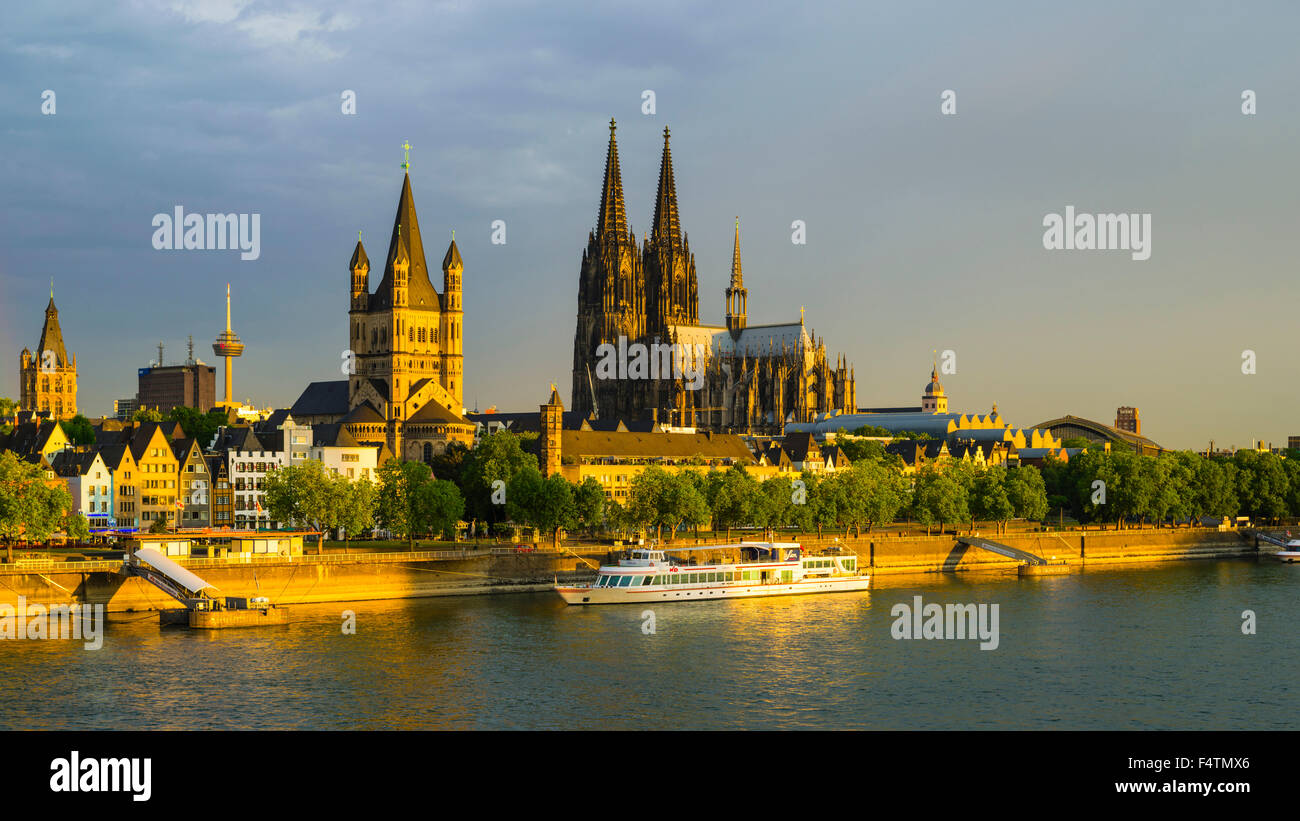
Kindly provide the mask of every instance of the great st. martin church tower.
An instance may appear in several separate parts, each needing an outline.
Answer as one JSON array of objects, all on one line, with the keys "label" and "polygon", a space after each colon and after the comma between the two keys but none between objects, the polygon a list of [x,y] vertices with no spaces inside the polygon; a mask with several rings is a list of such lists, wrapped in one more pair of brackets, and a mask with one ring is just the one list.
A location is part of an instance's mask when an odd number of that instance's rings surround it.
[{"label": "great st. martin church tower", "polygon": [[370,261],[359,238],[349,263],[350,279],[349,346],[354,362],[348,381],[348,414],[341,420],[358,441],[386,445],[401,459],[420,460],[442,452],[450,440],[472,444],[474,425],[463,417],[462,276],[464,265],[453,237],[442,261],[443,292],[439,294],[430,280],[411,187],[407,162],[381,281],[373,294],[369,289]]}]

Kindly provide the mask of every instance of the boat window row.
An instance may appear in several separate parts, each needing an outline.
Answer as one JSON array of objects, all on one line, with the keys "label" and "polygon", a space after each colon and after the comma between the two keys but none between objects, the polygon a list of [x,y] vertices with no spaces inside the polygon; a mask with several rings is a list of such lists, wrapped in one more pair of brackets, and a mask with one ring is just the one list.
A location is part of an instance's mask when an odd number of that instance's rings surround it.
[{"label": "boat window row", "polygon": [[629,574],[600,576],[595,586],[600,587],[628,587],[679,584],[698,584],[732,582],[740,580],[759,580],[759,571],[747,571],[740,573],[733,571],[711,571],[652,575],[639,575]]}]

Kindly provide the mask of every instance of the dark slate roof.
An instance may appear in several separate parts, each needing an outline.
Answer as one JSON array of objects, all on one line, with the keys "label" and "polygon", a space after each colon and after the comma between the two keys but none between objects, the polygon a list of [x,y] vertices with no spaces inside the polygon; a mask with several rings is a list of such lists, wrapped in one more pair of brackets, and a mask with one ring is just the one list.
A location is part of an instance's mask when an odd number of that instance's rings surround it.
[{"label": "dark slate roof", "polygon": [[851,462],[843,450],[840,446],[832,445],[831,446],[822,448],[822,452],[823,458],[828,460],[836,469],[840,469],[850,466]]},{"label": "dark slate roof", "polygon": [[357,243],[349,263],[349,271],[361,266],[369,267],[369,261],[360,238]]},{"label": "dark slate roof", "polygon": [[137,462],[141,459],[153,438],[155,432],[160,432],[163,436],[164,440],[170,443],[168,436],[169,431],[167,423],[149,422],[144,422],[136,425],[129,442],[133,457]]},{"label": "dark slate roof", "polygon": [[94,462],[98,454],[95,450],[77,452],[79,451],[65,450],[52,455],[50,462],[52,468],[56,474],[63,477],[84,476]]},{"label": "dark slate roof", "polygon": [[272,431],[265,431],[257,433],[257,439],[261,443],[263,451],[280,453],[286,451],[285,440],[285,432],[282,430],[274,430]]},{"label": "dark slate roof", "polygon": [[290,409],[276,409],[268,418],[258,423],[257,430],[273,430],[277,429],[288,421],[292,421]]},{"label": "dark slate roof", "polygon": [[[540,432],[540,410],[528,412],[484,413],[466,413],[465,418],[472,423],[486,425],[493,422],[505,424],[508,430],[515,433],[530,432]],[[564,430],[582,430],[585,422],[595,422],[585,418],[579,411],[561,411],[561,425]]]},{"label": "dark slate roof", "polygon": [[[788,454],[791,461],[798,463],[808,461],[810,451],[820,451],[812,434],[804,432],[786,434],[782,443],[783,450]],[[820,458],[815,455],[811,458]]]},{"label": "dark slate roof", "polygon": [[312,426],[314,446],[331,447],[358,447],[359,444],[342,423],[332,423],[328,424],[318,424]]},{"label": "dark slate roof", "polygon": [[348,413],[348,380],[311,382],[289,410],[292,415],[301,416],[342,415]]},{"label": "dark slate roof", "polygon": [[368,402],[364,402],[355,408],[347,412],[340,421],[342,424],[382,424],[386,421],[382,415]]},{"label": "dark slate roof", "polygon": [[463,269],[463,262],[457,246],[453,238],[448,248],[442,263],[443,270],[448,270],[453,267],[458,267]]},{"label": "dark slate roof", "polygon": [[216,439],[215,450],[220,451],[240,451],[244,452],[257,451],[267,451],[250,426],[238,426],[236,427],[227,427],[220,429]]},{"label": "dark slate roof", "polygon": [[[584,430],[611,432],[621,431],[626,432],[631,429],[620,419],[598,419],[590,418],[582,421],[577,429]],[[652,422],[638,432],[651,432]]]},{"label": "dark slate roof", "polygon": [[763,450],[763,454],[767,459],[769,464],[778,467],[792,467],[792,461],[780,444],[771,440]]},{"label": "dark slate roof", "polygon": [[177,439],[173,439],[170,444],[174,455],[178,461],[182,464],[188,459],[191,451],[195,444],[195,439],[191,437]]},{"label": "dark slate roof", "polygon": [[125,443],[119,443],[117,444],[111,444],[99,447],[98,451],[107,466],[112,470],[117,470],[123,460],[129,453],[129,449]]},{"label": "dark slate roof", "polygon": [[228,469],[225,467],[226,463],[226,457],[222,454],[205,454],[204,458],[207,464],[210,476],[214,478],[223,473],[228,473]]},{"label": "dark slate roof", "polygon": [[25,422],[14,427],[7,440],[6,448],[22,456],[34,454],[43,449],[57,428],[58,423],[54,421],[43,421],[41,422]]}]

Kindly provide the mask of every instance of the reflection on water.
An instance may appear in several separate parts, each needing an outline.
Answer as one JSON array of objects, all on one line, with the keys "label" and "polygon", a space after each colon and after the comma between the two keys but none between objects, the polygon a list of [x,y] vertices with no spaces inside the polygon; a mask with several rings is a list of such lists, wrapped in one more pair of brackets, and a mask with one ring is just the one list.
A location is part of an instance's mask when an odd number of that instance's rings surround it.
[{"label": "reflection on water", "polygon": [[[107,627],[102,650],[85,652],[77,642],[0,641],[0,729],[515,728],[645,729],[940,728],[1298,728],[1290,703],[1300,671],[1295,633],[1300,568],[1250,561],[1220,561],[1025,579],[1010,574],[885,576],[867,593],[654,605],[657,634],[643,634],[642,605],[570,608],[549,593],[294,606],[289,626],[208,632],[158,627],[155,615],[117,614]],[[998,650],[981,651],[978,641],[893,640],[891,607],[916,595],[931,603],[999,603],[1001,636]],[[1257,613],[1257,635],[1241,634],[1243,609]],[[342,634],[343,610],[356,612],[356,635]]]}]

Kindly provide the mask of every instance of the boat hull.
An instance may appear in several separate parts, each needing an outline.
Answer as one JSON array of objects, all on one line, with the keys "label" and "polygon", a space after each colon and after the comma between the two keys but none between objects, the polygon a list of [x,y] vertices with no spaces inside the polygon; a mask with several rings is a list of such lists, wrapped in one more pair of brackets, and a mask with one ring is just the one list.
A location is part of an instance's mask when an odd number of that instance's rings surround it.
[{"label": "boat hull", "polygon": [[1291,563],[1300,562],[1300,551],[1296,550],[1288,550],[1286,551],[1280,551],[1274,554],[1278,559],[1284,562]]},{"label": "boat hull", "polygon": [[569,605],[657,603],[709,600],[859,591],[869,589],[870,575],[849,577],[813,578],[798,581],[763,584],[741,584],[704,587],[683,587],[657,588],[645,590],[634,588],[557,586],[554,591]]}]

